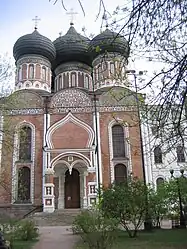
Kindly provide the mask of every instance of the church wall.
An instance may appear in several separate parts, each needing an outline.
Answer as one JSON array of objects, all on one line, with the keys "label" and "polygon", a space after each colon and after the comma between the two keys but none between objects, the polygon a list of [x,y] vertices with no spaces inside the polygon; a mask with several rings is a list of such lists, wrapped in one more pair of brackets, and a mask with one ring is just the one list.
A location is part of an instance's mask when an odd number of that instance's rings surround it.
[{"label": "church wall", "polygon": [[[109,123],[115,121],[116,118],[121,120],[125,123],[126,121],[129,125],[129,128],[130,150],[132,167],[133,175],[140,177],[142,177],[142,168],[140,144],[139,135],[139,130],[137,124],[131,118],[131,117],[130,113],[124,112],[120,112],[116,113],[100,113],[100,119],[101,147],[102,161],[103,185],[106,186],[111,183],[111,178],[110,157],[110,146],[111,146],[109,142]],[[130,166],[129,167],[129,171],[131,171]],[[115,119],[114,117],[115,114]]]}]

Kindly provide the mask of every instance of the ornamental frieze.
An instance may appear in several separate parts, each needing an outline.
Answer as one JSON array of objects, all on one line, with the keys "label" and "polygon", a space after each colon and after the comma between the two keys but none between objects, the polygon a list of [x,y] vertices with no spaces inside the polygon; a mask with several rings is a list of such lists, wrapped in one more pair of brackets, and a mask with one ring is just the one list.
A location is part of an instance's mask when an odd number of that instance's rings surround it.
[{"label": "ornamental frieze", "polygon": [[92,106],[92,102],[89,96],[85,93],[77,89],[66,89],[54,95],[51,100],[51,107],[54,108],[69,108],[76,107],[74,108],[81,107],[85,107]]}]

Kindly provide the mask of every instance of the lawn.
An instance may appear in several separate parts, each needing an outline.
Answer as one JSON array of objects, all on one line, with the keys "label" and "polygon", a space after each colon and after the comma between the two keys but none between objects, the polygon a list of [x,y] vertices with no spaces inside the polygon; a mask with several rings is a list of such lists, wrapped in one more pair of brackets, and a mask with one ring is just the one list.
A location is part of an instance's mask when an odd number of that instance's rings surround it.
[{"label": "lawn", "polygon": [[[164,249],[186,249],[187,247],[187,229],[181,230],[166,230],[162,229],[160,230],[156,230],[152,232],[148,233],[144,232],[145,231],[139,232],[139,233],[137,238],[129,238],[126,232],[122,232],[122,231],[118,232],[118,237],[117,241],[113,247],[112,249]],[[78,249],[87,249],[87,247],[81,243],[80,242],[77,246]]]},{"label": "lawn", "polygon": [[32,246],[37,242],[35,241],[14,241],[12,246],[13,248],[14,249],[28,249],[32,248]]}]

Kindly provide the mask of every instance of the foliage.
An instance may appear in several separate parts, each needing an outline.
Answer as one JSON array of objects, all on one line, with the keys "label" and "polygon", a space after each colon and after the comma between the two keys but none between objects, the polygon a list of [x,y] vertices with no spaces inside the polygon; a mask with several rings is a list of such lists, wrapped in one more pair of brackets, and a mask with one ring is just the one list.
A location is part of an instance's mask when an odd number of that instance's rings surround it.
[{"label": "foliage", "polygon": [[29,220],[23,220],[19,222],[15,228],[14,233],[14,239],[24,241],[29,241],[37,239],[39,236],[39,232],[37,227],[36,227],[34,222]]},{"label": "foliage", "polygon": [[[147,205],[146,198],[146,194],[150,190],[145,186],[143,181],[134,177],[133,178],[129,178],[127,182],[119,184],[113,185],[109,188],[103,191],[102,202],[102,209],[106,217],[110,217],[118,219],[119,222],[128,233],[130,237],[136,237],[138,230],[145,218]],[[132,225],[132,230],[130,229]]]},{"label": "foliage", "polygon": [[115,242],[116,237],[117,221],[114,219],[107,218],[103,216],[103,215],[100,209],[94,208],[94,209],[86,211],[84,211],[75,218],[73,225],[73,230],[75,233],[79,233],[83,240],[88,246],[91,249],[109,249]]},{"label": "foliage", "polygon": [[167,182],[163,182],[158,186],[156,190],[153,188],[150,190],[149,195],[149,204],[150,212],[152,220],[153,221],[156,228],[160,228],[160,223],[163,218],[168,214],[169,203],[168,188],[168,184]]}]

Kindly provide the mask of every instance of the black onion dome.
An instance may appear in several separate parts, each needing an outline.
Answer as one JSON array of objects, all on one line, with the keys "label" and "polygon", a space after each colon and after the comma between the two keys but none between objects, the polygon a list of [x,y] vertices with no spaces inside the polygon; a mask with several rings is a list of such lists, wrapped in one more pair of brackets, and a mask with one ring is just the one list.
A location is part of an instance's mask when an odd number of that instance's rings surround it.
[{"label": "black onion dome", "polygon": [[90,40],[87,38],[78,33],[77,32],[73,26],[71,26],[68,31],[65,35],[58,38],[54,41],[54,45],[56,49],[56,54],[57,52],[55,63],[56,61],[56,66],[60,65],[61,63],[75,61],[81,62],[86,64],[91,65],[91,60],[89,52],[88,54],[88,49]]},{"label": "black onion dome", "polygon": [[115,52],[124,55],[127,59],[129,55],[129,46],[127,41],[124,37],[117,33],[113,32],[107,28],[105,31],[98,35],[94,37],[90,43],[90,51],[92,55],[93,58],[97,57],[100,54],[102,54],[106,52]]},{"label": "black onion dome", "polygon": [[51,40],[46,37],[42,35],[35,29],[33,33],[25,35],[19,38],[14,45],[13,51],[13,55],[16,61],[22,56],[26,55],[27,54],[31,54],[40,55],[45,57],[51,62],[53,62],[56,56],[56,51],[54,45]]}]

